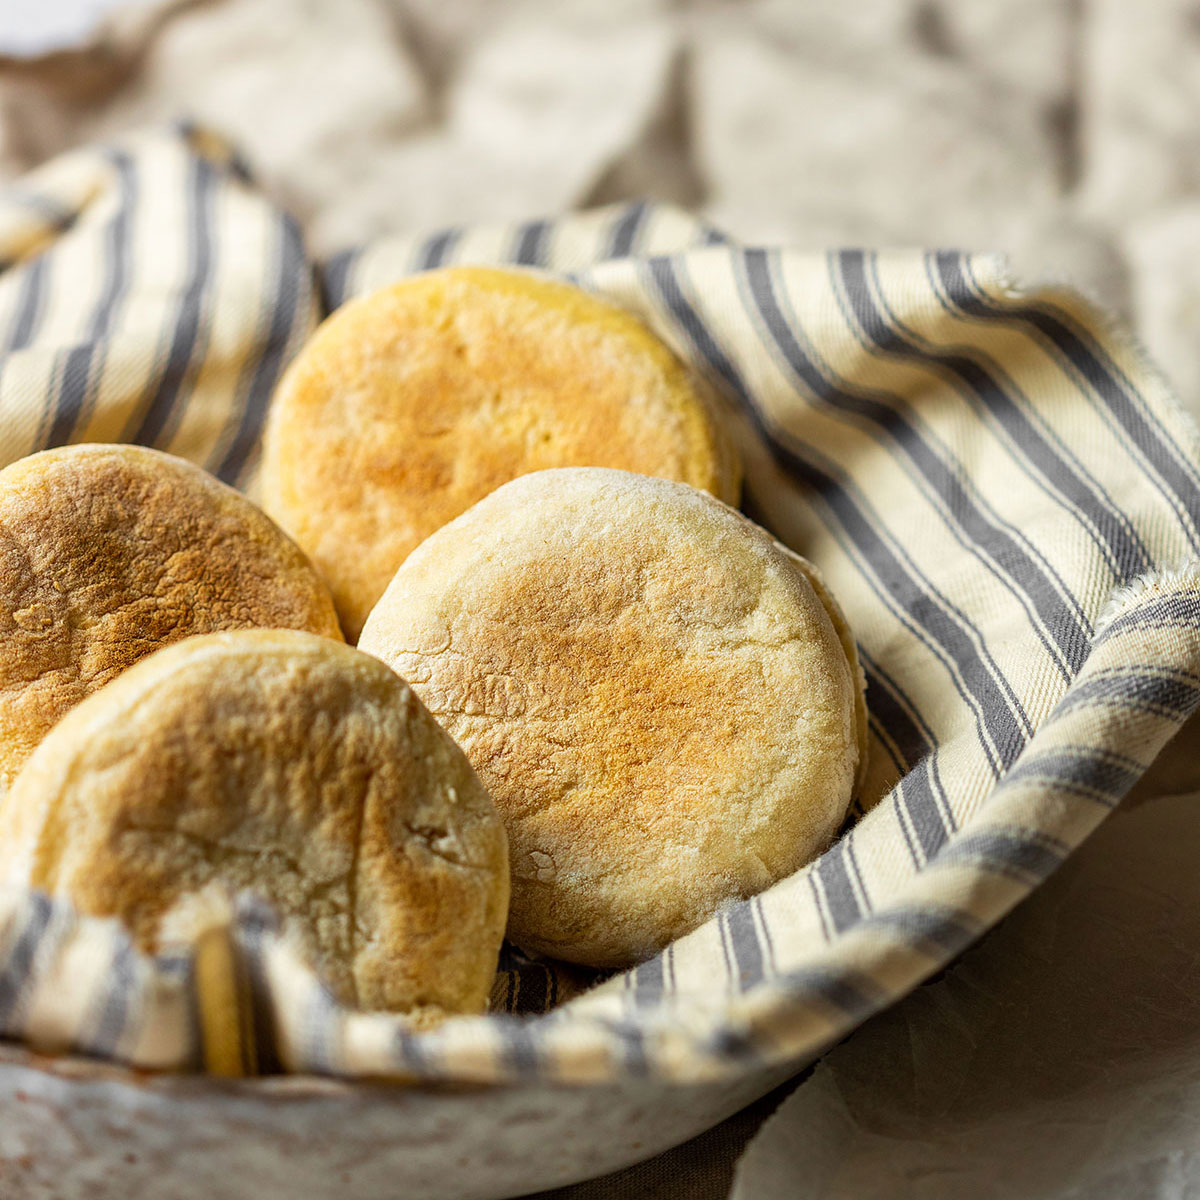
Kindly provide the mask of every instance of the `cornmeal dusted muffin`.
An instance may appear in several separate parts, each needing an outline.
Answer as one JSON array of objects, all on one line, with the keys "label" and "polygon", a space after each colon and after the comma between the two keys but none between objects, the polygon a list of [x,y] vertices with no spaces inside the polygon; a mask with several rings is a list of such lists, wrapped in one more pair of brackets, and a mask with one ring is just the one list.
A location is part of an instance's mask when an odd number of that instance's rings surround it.
[{"label": "cornmeal dusted muffin", "polygon": [[410,1014],[421,1025],[451,1013],[481,1013],[494,975],[506,917],[509,883],[505,834],[497,813],[463,754],[398,677],[379,661],[332,640],[294,631],[255,630],[195,637],[152,655],[80,704],[52,731],[29,760],[0,809],[0,879],[68,898],[82,913],[119,918],[143,949],[197,940],[245,889],[266,898],[343,1004]]},{"label": "cornmeal dusted muffin", "polygon": [[331,585],[346,634],[352,641],[397,568],[423,539],[499,486],[517,476],[544,468],[580,465],[608,466],[680,480],[736,503],[740,472],[733,448],[708,399],[680,361],[632,315],[577,288],[523,272],[461,266],[419,275],[342,307],[323,324],[286,373],[275,395],[265,435],[261,484],[264,505],[312,557]]},{"label": "cornmeal dusted muffin", "polygon": [[189,462],[139,446],[108,444],[72,446],[32,455],[0,471],[0,795],[49,729],[74,705],[155,649],[193,634],[248,627],[289,627],[341,639],[331,596],[303,554],[270,519],[239,494]]},{"label": "cornmeal dusted muffin", "polygon": [[367,622],[359,646],[399,670],[468,755],[503,816],[509,833],[513,880],[509,937],[526,948],[594,966],[622,966],[644,958],[706,919],[725,901],[755,893],[795,871],[830,843],[849,806],[866,745],[866,711],[853,639],[836,604],[812,568],[729,507],[688,485],[611,470],[581,468],[544,471],[509,483],[432,536],[406,560]]}]

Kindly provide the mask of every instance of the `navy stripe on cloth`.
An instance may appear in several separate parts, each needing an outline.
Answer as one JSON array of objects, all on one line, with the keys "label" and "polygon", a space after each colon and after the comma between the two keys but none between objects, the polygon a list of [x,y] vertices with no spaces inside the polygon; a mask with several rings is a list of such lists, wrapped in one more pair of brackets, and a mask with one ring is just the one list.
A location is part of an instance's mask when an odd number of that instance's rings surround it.
[{"label": "navy stripe on cloth", "polygon": [[861,973],[848,969],[835,972],[819,968],[800,968],[782,973],[778,978],[779,984],[787,991],[806,994],[820,999],[855,1020],[865,1019],[887,1000],[877,984]]},{"label": "navy stripe on cloth", "polygon": [[966,833],[943,849],[937,860],[941,866],[970,861],[975,861],[994,871],[1011,876],[1025,883],[1040,881],[1052,873],[1065,858],[1069,848],[1053,839],[1021,829],[1013,828],[1006,830],[993,829]]},{"label": "navy stripe on cloth", "polygon": [[303,1035],[303,1041],[306,1066],[315,1073],[329,1073],[335,1069],[336,1062],[333,1052],[336,1041],[329,1036],[329,1031],[335,1024],[338,1012],[337,1003],[325,987],[315,987],[310,990]]},{"label": "navy stripe on cloth", "polygon": [[1200,704],[1200,679],[1176,672],[1166,673],[1156,670],[1149,664],[1110,669],[1078,683],[1056,707],[1050,719],[1055,719],[1080,706],[1107,703],[1115,707],[1179,718],[1189,716]]},{"label": "navy stripe on cloth", "polygon": [[899,783],[898,792],[901,813],[907,821],[906,837],[914,839],[919,852],[913,855],[918,863],[935,858],[955,827],[938,769],[938,762],[936,752],[916,764]]},{"label": "navy stripe on cloth", "polygon": [[1109,804],[1117,803],[1145,771],[1141,764],[1118,755],[1082,748],[1059,747],[1052,751],[1033,756],[1027,761],[1023,758],[1006,777],[1006,783],[1036,781],[1060,789],[1095,797]]},{"label": "navy stripe on cloth", "polygon": [[[983,350],[973,345],[967,349],[935,347],[901,320],[889,305],[879,280],[877,253],[869,258],[874,294],[896,336],[890,351],[926,369],[938,371],[956,383],[961,393],[986,413],[1010,444],[1014,458],[1041,491],[1076,519],[1106,559],[1117,581],[1124,581],[1149,568],[1151,557],[1131,518],[1113,501],[1100,480],[1063,440],[1000,365]],[[962,319],[933,269],[934,255],[925,255],[925,271],[933,296],[945,312],[956,320]]]},{"label": "navy stripe on cloth", "polygon": [[725,911],[722,916],[727,932],[733,963],[733,983],[740,992],[759,984],[764,978],[764,951],[756,925],[750,901],[739,901]]},{"label": "navy stripe on cloth", "polygon": [[517,230],[511,255],[511,261],[517,265],[540,266],[545,264],[548,252],[549,236],[553,226],[548,220],[536,220],[526,223]]},{"label": "navy stripe on cloth", "polygon": [[895,792],[900,825],[915,863],[919,865],[936,854],[956,825],[938,770],[935,736],[911,701],[889,675],[860,646],[859,653],[868,682],[869,710],[873,724],[884,728],[899,752],[901,761],[897,764],[904,777]]},{"label": "navy stripe on cloth", "polygon": [[46,283],[49,272],[49,255],[41,254],[26,264],[22,276],[14,316],[11,322],[4,353],[10,353],[26,349],[31,345],[44,312],[47,293]]},{"label": "navy stripe on cloth", "polygon": [[649,210],[648,206],[643,202],[638,202],[628,206],[614,224],[603,257],[610,259],[627,257],[634,253]]},{"label": "navy stripe on cloth", "polygon": [[347,298],[350,279],[362,253],[360,249],[350,249],[339,253],[328,260],[320,272],[321,303],[324,312],[328,313],[339,307]]},{"label": "navy stripe on cloth", "polygon": [[1014,760],[1030,734],[1030,722],[1015,697],[974,625],[921,575],[905,551],[887,534],[885,524],[845,478],[836,476],[830,466],[819,466],[814,451],[808,461],[792,454],[788,465],[795,477],[810,485],[835,518],[845,540],[870,569],[867,581],[899,618],[945,664],[956,689],[973,711],[983,750],[997,775]]},{"label": "navy stripe on cloth", "polygon": [[815,909],[819,918],[823,937],[826,942],[831,941],[831,932],[821,890],[814,872],[809,872],[807,878]]},{"label": "navy stripe on cloth", "polygon": [[117,178],[117,205],[104,236],[106,264],[101,289],[81,344],[66,351],[62,361],[60,384],[55,404],[46,410],[50,425],[39,437],[39,445],[56,446],[68,443],[86,406],[92,385],[94,362],[104,362],[110,333],[120,313],[122,302],[128,293],[132,274],[131,232],[137,201],[138,180],[132,159],[125,151],[113,150],[108,156]]},{"label": "navy stripe on cloth", "polygon": [[819,859],[814,871],[824,894],[827,914],[834,933],[839,934],[856,924],[863,914],[852,885],[846,855],[847,839],[843,838]]},{"label": "navy stripe on cloth", "polygon": [[1102,641],[1112,636],[1122,634],[1134,629],[1154,628],[1162,624],[1200,627],[1200,578],[1197,578],[1197,591],[1191,595],[1173,595],[1162,599],[1140,603],[1128,614],[1119,616],[1110,623],[1097,640]]},{"label": "navy stripe on cloth", "polygon": [[217,170],[209,160],[196,157],[189,164],[187,191],[188,225],[188,268],[162,376],[137,427],[127,440],[144,445],[156,445],[174,418],[176,405],[186,394],[185,385],[193,368],[193,358],[202,339],[202,327],[206,321],[207,293],[214,265],[215,249],[213,205]]},{"label": "navy stripe on cloth", "polygon": [[[774,942],[763,904],[761,895],[752,898],[749,902],[759,929],[764,959],[764,973],[768,976],[774,976],[778,971],[778,965],[776,959]],[[670,946],[667,951],[669,962],[673,962],[674,947]]]},{"label": "navy stripe on cloth", "polygon": [[115,956],[109,970],[103,1004],[97,1021],[92,1031],[84,1036],[77,1048],[83,1052],[103,1057],[110,1057],[116,1053],[119,1040],[124,1030],[135,980],[133,947],[129,942],[125,942]]},{"label": "navy stripe on cloth", "polygon": [[871,921],[877,927],[891,927],[906,940],[924,949],[933,956],[947,958],[958,954],[980,935],[978,925],[965,913],[957,909],[925,907],[895,907],[872,917]]},{"label": "navy stripe on cloth", "polygon": [[395,1056],[408,1070],[419,1076],[431,1073],[432,1060],[420,1037],[398,1024],[392,1039]]},{"label": "navy stripe on cloth", "polygon": [[0,974],[0,1031],[13,1032],[9,1027],[25,990],[35,954],[48,930],[53,912],[51,902],[45,895],[35,892],[29,896],[29,915],[16,943],[4,956],[4,967]]},{"label": "navy stripe on cloth", "polygon": [[461,230],[449,229],[440,232],[427,239],[422,245],[416,257],[414,269],[419,271],[433,269],[443,266],[451,256],[461,238]]},{"label": "navy stripe on cloth", "polygon": [[306,314],[301,311],[302,298],[307,295],[308,267],[300,229],[291,218],[279,216],[276,221],[276,252],[273,267],[274,283],[266,292],[270,324],[266,342],[253,367],[238,428],[232,442],[213,472],[225,482],[236,483],[259,444],[271,397],[286,364],[285,359],[299,320],[304,321]]},{"label": "navy stripe on cloth", "polygon": [[627,978],[628,985],[635,992],[635,1003],[641,1007],[657,1003],[664,990],[664,967],[663,954],[661,953],[634,968]]},{"label": "navy stripe on cloth", "polygon": [[540,1073],[540,1058],[537,1040],[523,1021],[511,1019],[506,1020],[503,1047],[504,1056],[511,1065],[516,1075],[521,1078],[534,1078]]},{"label": "navy stripe on cloth", "polygon": [[930,753],[936,747],[936,739],[910,699],[886,671],[860,646],[858,650],[871,698],[870,714],[884,732],[894,748],[897,764],[901,771],[906,771]]}]

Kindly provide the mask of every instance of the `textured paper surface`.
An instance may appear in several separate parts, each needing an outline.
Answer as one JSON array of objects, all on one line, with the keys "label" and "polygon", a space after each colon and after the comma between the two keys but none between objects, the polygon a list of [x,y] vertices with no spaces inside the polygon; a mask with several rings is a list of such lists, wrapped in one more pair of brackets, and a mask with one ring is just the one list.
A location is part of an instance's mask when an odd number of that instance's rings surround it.
[{"label": "textured paper surface", "polygon": [[1192,720],[1145,782],[1044,887],[946,974],[862,1028],[825,1059],[765,1126],[737,1166],[733,1200],[880,1200],[893,1198],[1000,1200],[1180,1200],[1200,1194],[1200,720]]}]

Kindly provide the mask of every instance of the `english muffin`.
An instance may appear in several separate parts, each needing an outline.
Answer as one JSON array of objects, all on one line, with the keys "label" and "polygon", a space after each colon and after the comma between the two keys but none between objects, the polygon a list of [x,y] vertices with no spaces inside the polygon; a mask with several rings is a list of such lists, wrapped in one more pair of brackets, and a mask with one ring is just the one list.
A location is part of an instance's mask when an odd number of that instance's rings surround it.
[{"label": "english muffin", "polygon": [[343,306],[323,324],[287,371],[273,399],[264,441],[261,484],[263,505],[302,546],[329,580],[346,634],[352,641],[401,562],[429,534],[517,475],[545,468],[595,464],[680,480],[736,502],[740,472],[733,448],[706,396],[681,362],[634,316],[579,289],[525,272],[460,266],[421,274]]},{"label": "english muffin", "polygon": [[294,631],[254,630],[194,637],[151,655],[73,709],[31,755],[0,810],[0,879],[68,898],[81,913],[119,918],[144,950],[198,940],[243,890],[265,897],[280,916],[286,934],[302,946],[340,1001],[364,1009],[411,1013],[416,1023],[484,1009],[504,929],[509,888],[505,834],[495,809],[465,757],[402,680],[377,660],[327,638]]},{"label": "english muffin", "polygon": [[513,881],[509,937],[525,948],[592,966],[618,967],[643,959],[702,922],[728,900],[753,894],[795,871],[830,843],[850,804],[866,737],[861,675],[844,619],[811,569],[734,510],[688,485],[613,470],[577,468],[530,474],[506,485],[436,533],[408,557],[367,622],[359,645],[400,672],[470,758],[500,811],[509,833]]},{"label": "english muffin", "polygon": [[191,463],[147,448],[113,444],[73,446],[32,455],[0,471],[0,796],[39,741],[71,707],[152,651],[190,635],[246,627],[289,627],[341,639],[331,595],[299,548],[264,514],[243,497]]}]

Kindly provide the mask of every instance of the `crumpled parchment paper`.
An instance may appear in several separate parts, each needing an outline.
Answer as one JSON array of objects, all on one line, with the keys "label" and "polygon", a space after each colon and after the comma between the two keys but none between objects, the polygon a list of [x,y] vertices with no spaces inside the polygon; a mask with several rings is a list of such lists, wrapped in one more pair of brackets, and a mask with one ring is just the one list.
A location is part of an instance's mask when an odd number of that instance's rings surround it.
[{"label": "crumpled parchment paper", "polygon": [[[1063,275],[1130,317],[1195,411],[1200,411],[1200,361],[1194,334],[1200,303],[1200,205],[1200,25],[1194,0],[804,0],[226,0],[67,0],[13,7],[0,3],[0,182],[75,144],[184,114],[219,130],[241,147],[255,172],[302,222],[311,249],[321,256],[381,233],[537,216],[628,198],[660,199],[696,209],[739,239],[823,249],[840,245],[919,245],[1009,251],[1022,278]],[[65,41],[74,12],[75,45]]]}]

